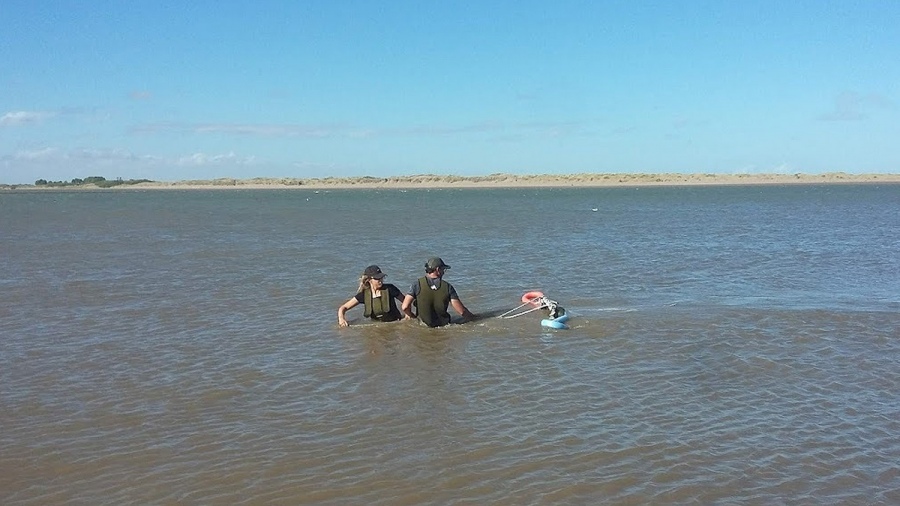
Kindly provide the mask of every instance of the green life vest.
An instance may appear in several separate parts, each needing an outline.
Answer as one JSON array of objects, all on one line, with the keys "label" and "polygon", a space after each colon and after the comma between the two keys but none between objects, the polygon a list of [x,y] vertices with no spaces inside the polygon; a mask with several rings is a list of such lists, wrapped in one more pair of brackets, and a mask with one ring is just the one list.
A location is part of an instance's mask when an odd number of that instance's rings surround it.
[{"label": "green life vest", "polygon": [[381,321],[392,321],[399,320],[401,316],[399,309],[397,309],[394,301],[390,294],[388,289],[383,288],[379,297],[375,298],[371,289],[367,287],[364,291],[364,305],[365,309],[364,316],[373,319]]},{"label": "green life vest", "polygon": [[440,280],[437,289],[432,289],[426,277],[423,277],[418,280],[419,284],[419,291],[416,298],[418,313],[418,318],[429,327],[436,327],[447,325],[450,321],[450,316],[447,310],[448,305],[450,301],[450,294],[449,285]]}]

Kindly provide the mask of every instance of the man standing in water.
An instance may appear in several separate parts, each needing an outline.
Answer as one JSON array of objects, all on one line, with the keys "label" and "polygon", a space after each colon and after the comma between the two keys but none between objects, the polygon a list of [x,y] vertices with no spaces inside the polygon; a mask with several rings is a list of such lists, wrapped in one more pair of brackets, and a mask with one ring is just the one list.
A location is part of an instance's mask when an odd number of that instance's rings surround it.
[{"label": "man standing in water", "polygon": [[450,321],[450,316],[447,310],[449,305],[467,322],[476,316],[468,310],[460,300],[453,286],[441,278],[450,266],[445,264],[440,257],[432,257],[425,264],[425,275],[412,284],[402,303],[402,312],[409,315],[410,307],[415,299],[419,320],[430,327],[437,327],[447,325]]}]

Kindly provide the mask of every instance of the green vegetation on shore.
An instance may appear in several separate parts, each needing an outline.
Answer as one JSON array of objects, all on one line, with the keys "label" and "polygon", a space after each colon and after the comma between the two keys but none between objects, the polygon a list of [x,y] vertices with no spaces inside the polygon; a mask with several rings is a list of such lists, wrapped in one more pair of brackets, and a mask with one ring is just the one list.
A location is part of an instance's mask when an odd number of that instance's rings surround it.
[{"label": "green vegetation on shore", "polygon": [[64,181],[48,181],[44,179],[39,179],[35,181],[34,185],[40,187],[65,187],[78,186],[93,185],[100,188],[109,188],[122,185],[133,185],[143,183],[149,183],[154,181],[146,179],[132,179],[124,180],[120,178],[113,180],[108,180],[104,177],[100,176],[91,176],[83,179],[79,178],[75,178],[68,182]]}]

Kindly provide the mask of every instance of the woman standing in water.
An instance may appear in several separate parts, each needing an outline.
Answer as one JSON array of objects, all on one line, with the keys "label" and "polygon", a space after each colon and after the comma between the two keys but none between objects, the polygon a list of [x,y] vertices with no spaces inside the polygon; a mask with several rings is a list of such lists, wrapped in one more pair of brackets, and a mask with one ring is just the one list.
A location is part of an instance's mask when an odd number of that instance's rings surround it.
[{"label": "woman standing in water", "polygon": [[[360,304],[364,304],[365,311],[364,316],[374,321],[387,322],[399,320],[404,318],[404,312],[397,308],[396,300],[403,301],[404,295],[395,285],[383,283],[385,275],[377,265],[370,265],[364,271],[360,279],[360,284],[356,295],[339,307],[337,312],[339,325],[343,327],[350,326],[345,317],[346,311]],[[407,318],[415,317],[408,308],[405,312]]]}]

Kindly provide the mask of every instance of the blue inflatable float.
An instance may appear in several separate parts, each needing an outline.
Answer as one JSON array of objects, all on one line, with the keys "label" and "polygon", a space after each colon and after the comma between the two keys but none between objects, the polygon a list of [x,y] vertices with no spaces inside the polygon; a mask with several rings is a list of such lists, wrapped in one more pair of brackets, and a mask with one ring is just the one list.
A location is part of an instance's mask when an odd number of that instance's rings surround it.
[{"label": "blue inflatable float", "polygon": [[[546,310],[548,314],[549,318],[541,320],[541,326],[556,329],[569,329],[567,322],[570,316],[566,310],[555,301],[548,298],[540,291],[532,291],[524,294],[521,299],[523,304],[499,316],[501,318],[513,318],[538,310]],[[522,310],[524,306],[532,306],[530,309]],[[513,315],[516,311],[520,311]]]},{"label": "blue inflatable float", "polygon": [[569,315],[565,309],[560,306],[557,306],[557,314],[559,315],[554,318],[545,319],[541,320],[541,325],[544,327],[556,329],[567,329],[570,327],[565,323],[569,320]]}]

